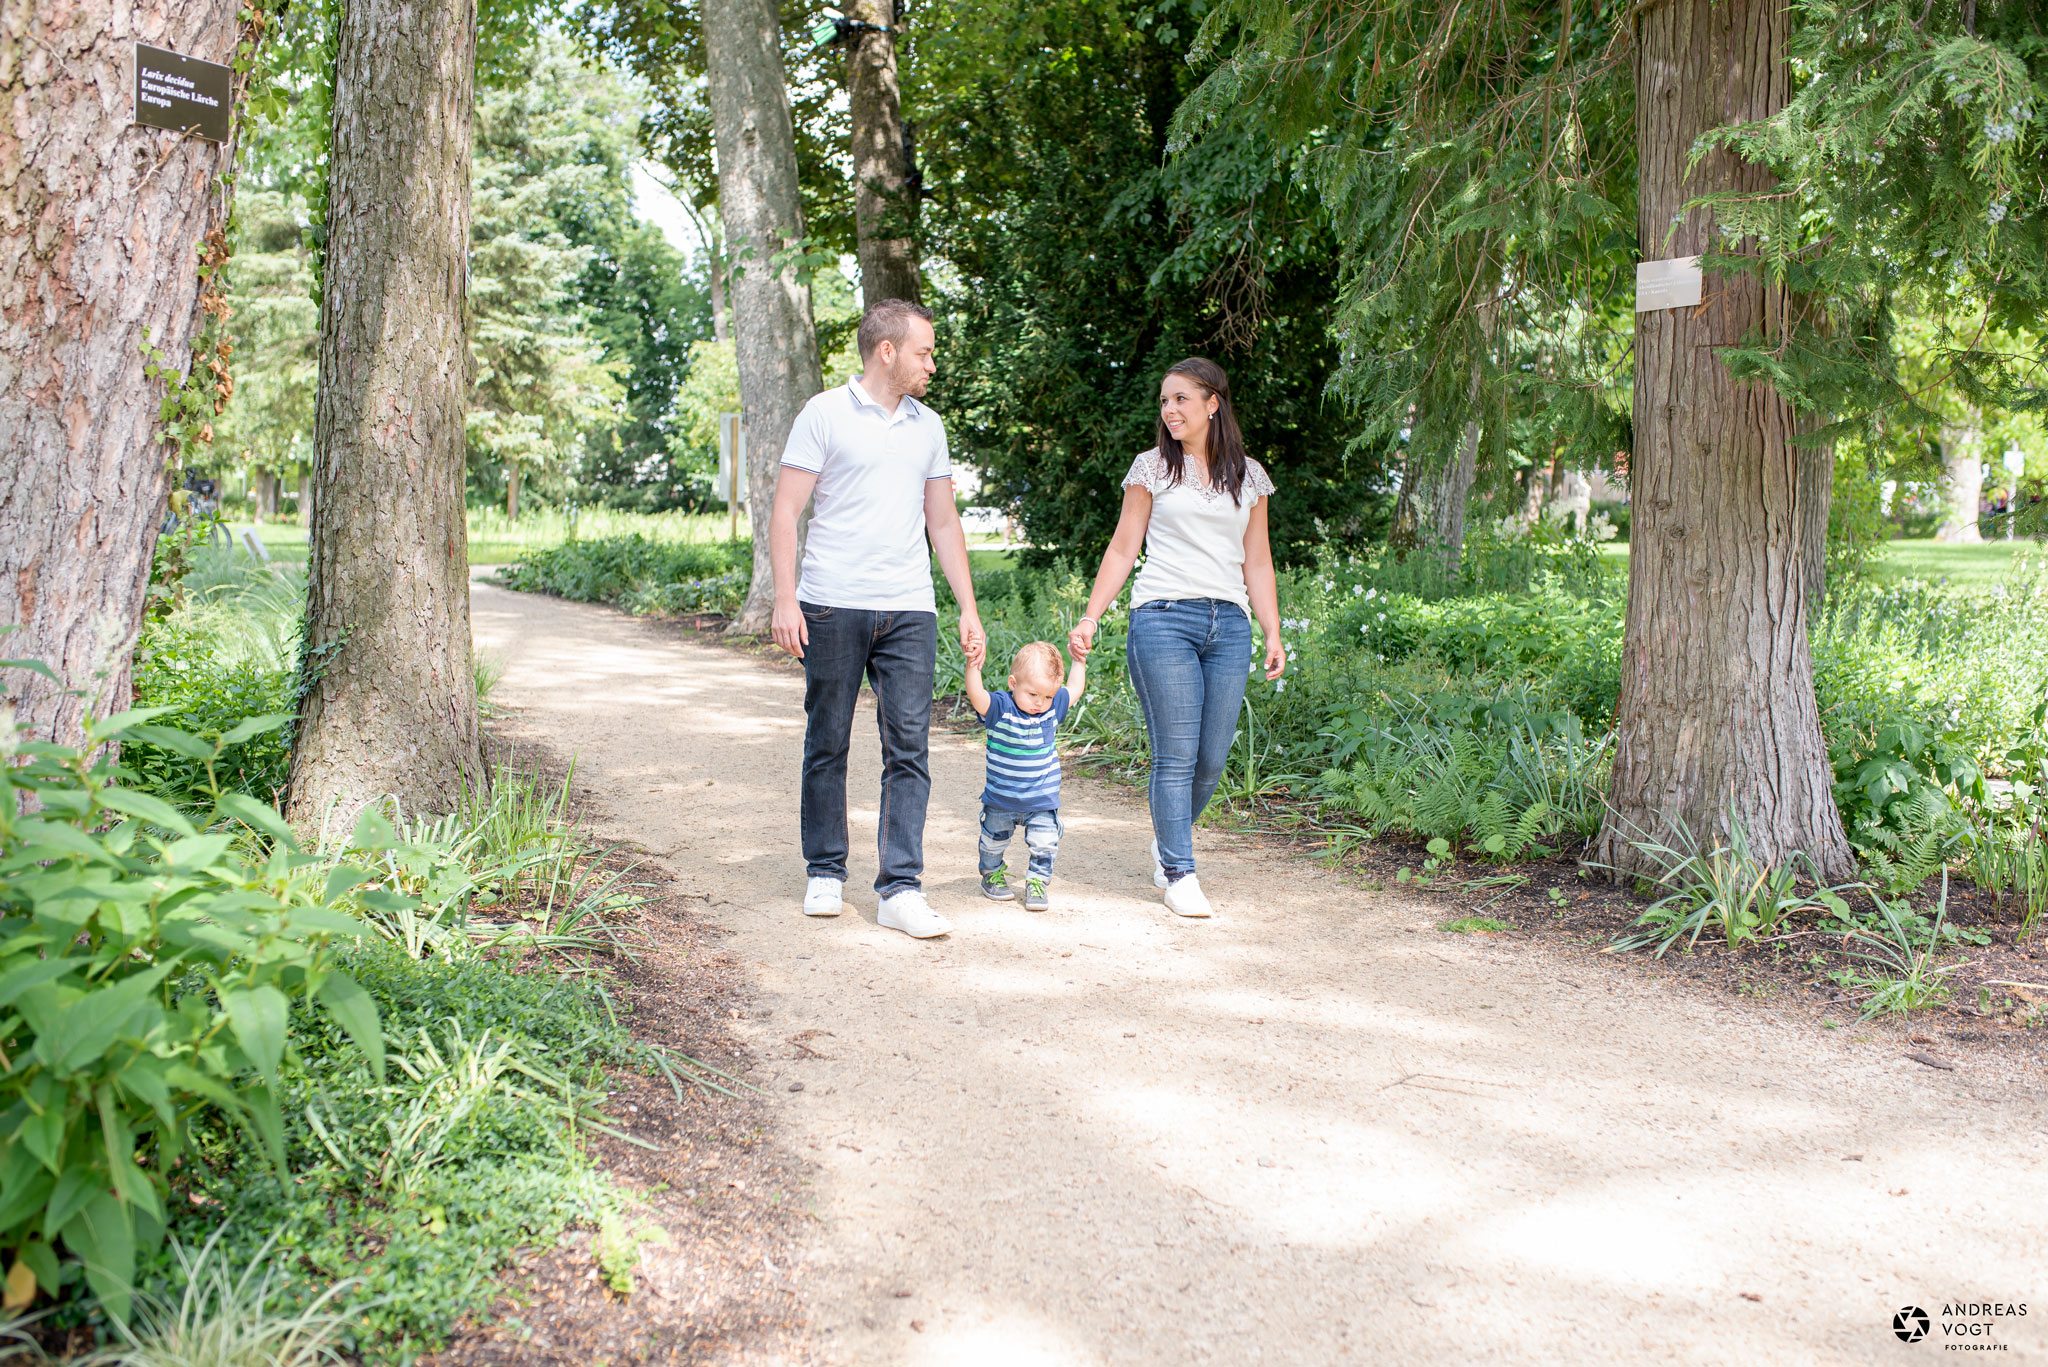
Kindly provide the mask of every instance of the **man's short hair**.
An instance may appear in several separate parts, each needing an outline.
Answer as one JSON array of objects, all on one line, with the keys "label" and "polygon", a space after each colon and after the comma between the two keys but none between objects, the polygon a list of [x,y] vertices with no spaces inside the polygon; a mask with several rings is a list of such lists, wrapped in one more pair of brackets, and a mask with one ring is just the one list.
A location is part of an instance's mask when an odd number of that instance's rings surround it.
[{"label": "man's short hair", "polygon": [[931,323],[933,315],[929,309],[907,300],[888,299],[878,302],[866,310],[859,325],[857,337],[859,353],[864,361],[874,353],[882,342],[887,341],[901,347],[909,331],[909,320],[914,317]]},{"label": "man's short hair", "polygon": [[1010,671],[1012,676],[1034,680],[1058,682],[1064,670],[1064,659],[1057,647],[1046,641],[1033,641],[1022,646],[1014,655]]}]

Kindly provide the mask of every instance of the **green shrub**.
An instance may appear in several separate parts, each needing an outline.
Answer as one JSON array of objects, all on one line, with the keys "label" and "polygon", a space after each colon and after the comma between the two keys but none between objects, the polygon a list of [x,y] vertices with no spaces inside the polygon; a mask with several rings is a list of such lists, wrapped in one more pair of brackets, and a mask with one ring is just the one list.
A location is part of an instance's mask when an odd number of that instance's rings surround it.
[{"label": "green shrub", "polygon": [[160,1244],[173,1173],[191,1148],[194,1120],[217,1110],[279,1171],[286,1161],[279,1086],[292,1046],[287,1024],[294,1002],[325,1017],[373,1071],[382,1068],[383,1036],[374,1002],[339,965],[335,942],[362,938],[366,927],[334,905],[349,880],[300,852],[276,812],[243,794],[217,792],[208,818],[197,824],[160,798],[120,785],[111,763],[86,758],[107,743],[134,739],[206,764],[284,719],[252,718],[209,745],[130,713],[93,725],[83,751],[0,736],[0,1060],[0,1244],[53,1296],[79,1272],[114,1317],[125,1317],[137,1259]]},{"label": "green shrub", "polygon": [[[573,541],[534,552],[497,572],[495,582],[515,590],[549,593],[576,601],[618,603],[633,595],[644,606],[666,610],[695,610],[703,603],[735,606],[744,594],[752,556],[751,542],[659,542],[636,533],[622,537]],[[667,600],[646,596],[670,589],[679,607],[658,606]],[[740,575],[735,594],[732,578]]]}]

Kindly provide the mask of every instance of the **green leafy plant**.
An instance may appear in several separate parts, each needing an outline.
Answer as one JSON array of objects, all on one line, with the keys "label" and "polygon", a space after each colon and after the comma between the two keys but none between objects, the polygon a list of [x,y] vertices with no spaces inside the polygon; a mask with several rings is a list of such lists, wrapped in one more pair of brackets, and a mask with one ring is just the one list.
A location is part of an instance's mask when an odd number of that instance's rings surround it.
[{"label": "green leafy plant", "polygon": [[383,1039],[376,1005],[335,960],[335,946],[362,937],[364,924],[336,906],[357,876],[306,856],[277,812],[244,794],[213,790],[211,811],[198,823],[160,798],[124,786],[103,748],[134,737],[213,766],[225,750],[287,720],[278,716],[251,718],[210,741],[151,724],[147,708],[92,723],[82,749],[22,740],[11,726],[0,737],[0,1104],[0,1245],[52,1295],[69,1279],[68,1256],[116,1319],[126,1316],[137,1258],[162,1238],[170,1173],[189,1145],[193,1117],[215,1109],[233,1119],[281,1171],[286,1157],[276,1087],[291,1050],[286,1024],[293,1002],[316,1005],[382,1070]]},{"label": "green leafy plant", "polygon": [[172,1249],[182,1290],[175,1302],[147,1294],[137,1296],[131,1322],[115,1321],[120,1346],[85,1358],[82,1367],[306,1367],[342,1361],[334,1346],[349,1319],[338,1305],[356,1285],[347,1280],[334,1283],[305,1306],[289,1310],[274,1254],[277,1238],[273,1234],[238,1271],[231,1266],[220,1238],[224,1230],[217,1230],[195,1254],[174,1239]]},{"label": "green leafy plant", "polygon": [[1840,970],[1830,975],[1839,986],[1865,994],[1861,1018],[1906,1014],[1948,1001],[1952,991],[1951,979],[1967,963],[1939,964],[1934,959],[1943,938],[1948,896],[1948,876],[1943,873],[1940,903],[1929,934],[1919,938],[1900,912],[1900,904],[1873,897],[1881,918],[1876,927],[1856,927],[1844,938],[1848,949],[1864,966]]},{"label": "green leafy plant", "polygon": [[1741,822],[1730,815],[1727,839],[1706,849],[1682,821],[1676,822],[1670,840],[1631,840],[1631,845],[1662,867],[1654,883],[1669,891],[1639,916],[1635,931],[1617,937],[1609,951],[1651,948],[1658,957],[1682,942],[1689,951],[1711,930],[1731,948],[1775,932],[1789,916],[1808,910],[1847,910],[1839,887],[1823,887],[1815,869],[1811,888],[1800,888],[1794,863],[1773,869],[1754,857]]}]

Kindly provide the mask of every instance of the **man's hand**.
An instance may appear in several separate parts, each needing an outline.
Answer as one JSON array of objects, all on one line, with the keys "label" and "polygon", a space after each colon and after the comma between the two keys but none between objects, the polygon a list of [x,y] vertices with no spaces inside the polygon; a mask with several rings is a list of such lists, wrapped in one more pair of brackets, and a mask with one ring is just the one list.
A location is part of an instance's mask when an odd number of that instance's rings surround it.
[{"label": "man's hand", "polygon": [[1091,619],[1083,618],[1070,632],[1068,640],[1070,654],[1075,661],[1085,661],[1091,651],[1098,625]]},{"label": "man's hand", "polygon": [[803,659],[808,641],[808,629],[799,604],[792,599],[778,595],[774,603],[772,615],[772,636],[777,645],[796,658]]},{"label": "man's hand", "polygon": [[961,615],[959,621],[959,636],[963,651],[973,658],[979,659],[975,652],[986,652],[986,638],[977,614],[969,612]]}]

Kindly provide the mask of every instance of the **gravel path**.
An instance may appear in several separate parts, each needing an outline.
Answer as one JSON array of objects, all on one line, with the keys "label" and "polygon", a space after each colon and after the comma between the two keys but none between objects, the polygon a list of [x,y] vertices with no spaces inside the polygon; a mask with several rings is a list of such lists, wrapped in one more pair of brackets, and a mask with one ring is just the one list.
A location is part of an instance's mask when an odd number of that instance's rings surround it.
[{"label": "gravel path", "polygon": [[[2033,1303],[1973,1342],[2007,1345],[2000,1361],[2048,1361],[2048,1225],[2042,1079],[1980,1063],[1941,1073],[1906,1060],[1896,1034],[1840,1031],[1559,954],[1435,932],[1441,909],[1399,892],[1362,893],[1306,859],[1205,830],[1197,839],[1215,921],[1175,921],[1149,885],[1143,806],[1101,783],[1073,777],[1050,915],[980,901],[973,872],[980,752],[969,736],[934,734],[927,890],[956,933],[922,944],[872,924],[877,760],[871,707],[855,727],[852,913],[830,922],[803,918],[795,800],[802,723],[800,675],[611,611],[477,585],[472,603],[479,646],[506,665],[496,698],[577,763],[614,836],[640,842],[701,891],[760,989],[749,1031],[788,1147],[814,1162],[815,1236],[800,1279],[821,1360],[851,1364],[1122,1364],[1482,1361],[1893,1362],[1944,1351],[1942,1305],[1962,1300]],[[1909,1304],[1934,1312],[1929,1341],[1908,1347],[1891,1334],[1892,1313]]]}]

